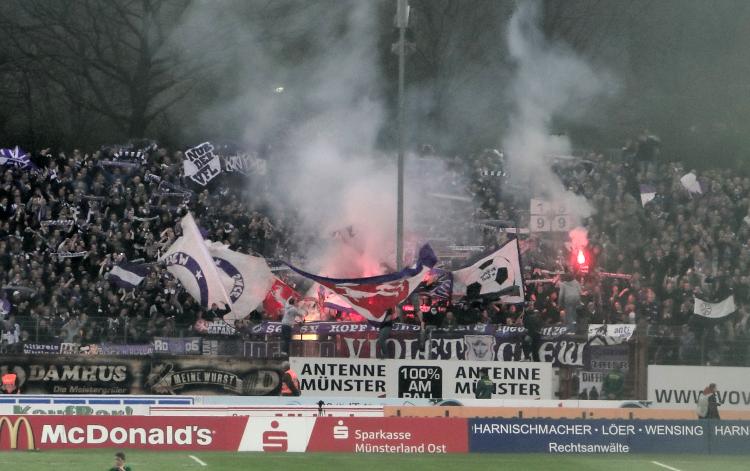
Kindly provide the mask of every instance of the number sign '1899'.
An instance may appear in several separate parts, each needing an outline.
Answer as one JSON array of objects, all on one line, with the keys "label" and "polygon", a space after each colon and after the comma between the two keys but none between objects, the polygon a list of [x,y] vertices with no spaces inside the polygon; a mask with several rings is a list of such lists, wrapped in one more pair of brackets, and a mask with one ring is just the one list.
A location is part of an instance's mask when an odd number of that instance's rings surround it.
[{"label": "number sign '1899'", "polygon": [[573,228],[573,220],[568,212],[564,203],[558,202],[553,202],[537,199],[532,199],[530,207],[530,230],[533,232],[567,232]]}]

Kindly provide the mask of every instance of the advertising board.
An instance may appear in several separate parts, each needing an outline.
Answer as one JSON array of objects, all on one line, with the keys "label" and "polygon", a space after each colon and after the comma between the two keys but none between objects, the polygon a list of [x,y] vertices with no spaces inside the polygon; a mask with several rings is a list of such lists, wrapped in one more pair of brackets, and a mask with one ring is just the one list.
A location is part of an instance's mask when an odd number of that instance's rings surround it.
[{"label": "advertising board", "polygon": [[592,454],[633,453],[687,453],[706,454],[710,453],[749,454],[748,440],[750,433],[750,424],[743,422],[692,420],[610,420],[487,419],[469,419],[469,452],[524,453],[547,453],[551,454],[566,453]]},{"label": "advertising board", "polygon": [[296,417],[277,417],[259,418],[251,417],[240,444],[240,451],[313,452],[384,453],[446,453],[467,452],[467,419],[380,418],[324,417],[320,418]]},{"label": "advertising board", "polygon": [[0,358],[0,374],[12,370],[17,376],[19,386],[23,394],[202,394],[260,395],[277,394],[280,387],[281,374],[278,363],[272,361],[228,358],[180,357],[137,358],[75,355],[54,356],[50,355],[7,355]]},{"label": "advertising board", "polygon": [[307,451],[361,453],[416,453],[427,454],[464,453],[468,451],[468,438],[467,419],[453,418],[397,418],[381,419],[359,418],[338,418],[327,417],[316,420]]},{"label": "advertising board", "polygon": [[648,400],[653,402],[653,408],[671,408],[696,409],[699,394],[709,383],[717,383],[717,398],[721,405],[719,410],[750,410],[750,368],[728,367],[678,366],[648,365]]},{"label": "advertising board", "polygon": [[495,387],[493,398],[542,399],[552,399],[552,366],[548,363],[480,361],[401,360],[375,360],[332,358],[293,357],[290,361],[292,369],[298,374],[303,395],[387,397],[412,398],[474,398],[474,387],[483,369],[487,369]]},{"label": "advertising board", "polygon": [[80,448],[118,448],[164,450],[215,451],[238,451],[241,435],[236,431],[245,429],[248,417],[178,417],[110,416],[44,415],[16,416],[0,416],[0,450],[18,450],[25,449],[34,450]]},{"label": "advertising board", "polygon": [[431,454],[477,452],[509,453],[530,452],[552,454],[569,453],[600,454],[623,453],[688,453],[749,454],[750,426],[749,422],[705,420],[499,419],[399,417],[335,417],[161,416],[27,415],[0,415],[0,451],[27,450],[108,448],[183,451],[345,452],[350,453],[424,453]]},{"label": "advertising board", "polygon": [[105,415],[120,416],[143,415],[150,415],[149,406],[145,405],[74,405],[70,404],[66,405],[62,404],[0,404],[0,415],[93,415],[100,416]]}]

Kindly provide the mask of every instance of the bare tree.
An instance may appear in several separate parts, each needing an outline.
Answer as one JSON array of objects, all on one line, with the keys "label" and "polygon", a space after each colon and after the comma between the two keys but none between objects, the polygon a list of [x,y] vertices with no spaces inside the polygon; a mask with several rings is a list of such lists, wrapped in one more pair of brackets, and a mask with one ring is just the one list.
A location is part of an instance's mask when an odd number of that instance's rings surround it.
[{"label": "bare tree", "polygon": [[124,136],[142,137],[154,119],[188,94],[201,70],[208,66],[206,55],[186,54],[191,45],[179,43],[179,28],[181,19],[190,5],[190,0],[82,0],[61,2],[53,0],[11,0],[0,5],[0,27],[14,56],[25,65],[25,70],[42,77],[56,88],[74,110],[97,114],[110,120]]}]

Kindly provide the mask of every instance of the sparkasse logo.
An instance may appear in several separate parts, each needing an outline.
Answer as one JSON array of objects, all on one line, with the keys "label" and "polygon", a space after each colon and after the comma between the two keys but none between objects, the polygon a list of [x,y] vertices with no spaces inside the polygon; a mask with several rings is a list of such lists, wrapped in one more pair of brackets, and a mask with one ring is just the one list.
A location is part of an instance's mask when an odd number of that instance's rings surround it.
[{"label": "sparkasse logo", "polygon": [[17,449],[19,442],[19,435],[21,431],[21,425],[24,425],[26,436],[27,449],[31,450],[35,449],[35,444],[33,432],[30,422],[26,417],[18,417],[13,422],[7,417],[0,417],[0,443],[3,436],[3,431],[7,428],[9,436],[9,445],[10,449]]},{"label": "sparkasse logo", "polygon": [[212,431],[206,428],[201,428],[197,426],[188,426],[176,428],[172,426],[147,428],[141,427],[115,427],[109,428],[105,426],[96,424],[89,424],[84,427],[67,427],[61,424],[52,425],[46,424],[42,427],[41,444],[100,444],[109,443],[119,445],[125,444],[130,445],[192,445],[209,446],[213,440]]},{"label": "sparkasse logo", "polygon": [[270,423],[272,430],[267,430],[262,433],[262,450],[268,452],[284,452],[288,450],[288,436],[287,431],[277,430],[280,424],[275,420]]},{"label": "sparkasse logo", "polygon": [[343,420],[339,420],[336,426],[333,427],[333,435],[334,439],[341,440],[345,440],[349,438],[349,430],[348,426],[344,425]]}]

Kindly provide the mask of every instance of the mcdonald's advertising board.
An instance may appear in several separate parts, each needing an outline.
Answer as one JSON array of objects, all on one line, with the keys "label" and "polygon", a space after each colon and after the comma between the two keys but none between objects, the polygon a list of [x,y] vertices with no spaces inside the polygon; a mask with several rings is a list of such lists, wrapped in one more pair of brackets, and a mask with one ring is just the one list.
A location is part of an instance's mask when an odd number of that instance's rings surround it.
[{"label": "mcdonald's advertising board", "polygon": [[62,416],[57,415],[19,416],[0,416],[0,451],[9,450],[35,450],[77,448],[114,448],[204,451],[237,451],[243,434],[236,432],[244,430],[247,424],[248,417],[157,417],[135,416]]}]

